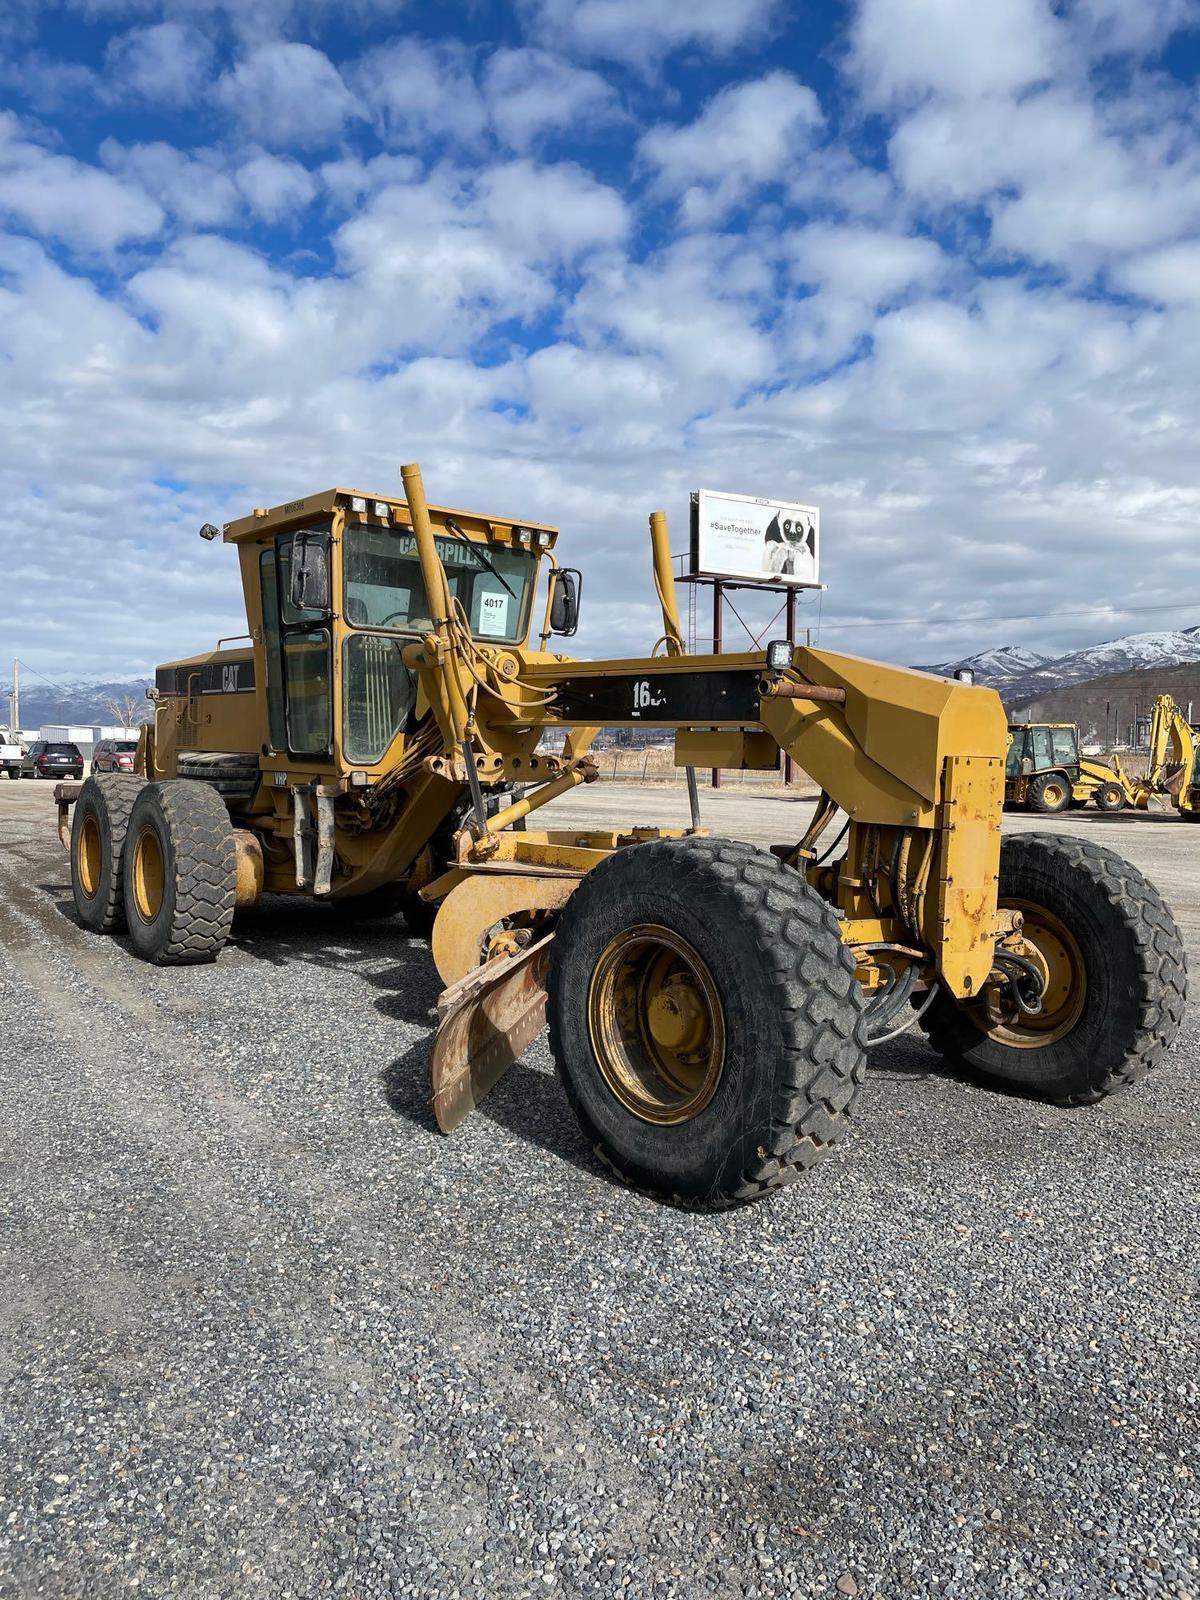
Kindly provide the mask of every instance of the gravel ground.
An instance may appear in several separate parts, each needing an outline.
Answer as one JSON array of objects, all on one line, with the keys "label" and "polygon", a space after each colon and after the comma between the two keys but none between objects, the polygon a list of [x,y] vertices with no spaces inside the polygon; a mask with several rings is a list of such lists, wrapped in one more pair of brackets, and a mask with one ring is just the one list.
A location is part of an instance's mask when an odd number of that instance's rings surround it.
[{"label": "gravel ground", "polygon": [[[1149,1081],[1091,1111],[1067,1113],[951,1078],[919,1040],[878,1053],[853,1138],[811,1178],[767,1203],[716,1217],[679,1212],[612,1184],[582,1143],[540,1043],[452,1139],[436,1133],[426,1103],[424,1065],[437,982],[425,950],[388,924],[345,926],[318,908],[273,901],[243,918],[217,966],[166,973],[136,962],[122,940],[87,938],[70,919],[66,859],[52,836],[48,791],[0,786],[0,1270],[0,1596],[352,1596],[713,1595],[1200,1596],[1195,1247],[1200,1053],[1194,1013],[1180,1048]],[[1200,834],[1149,817],[1105,834],[1155,873],[1179,911],[1195,960],[1200,894]],[[713,801],[714,825],[750,836],[797,831],[786,800]],[[665,805],[605,788],[574,795],[560,816]],[[1098,835],[1083,813],[1057,824]]]}]

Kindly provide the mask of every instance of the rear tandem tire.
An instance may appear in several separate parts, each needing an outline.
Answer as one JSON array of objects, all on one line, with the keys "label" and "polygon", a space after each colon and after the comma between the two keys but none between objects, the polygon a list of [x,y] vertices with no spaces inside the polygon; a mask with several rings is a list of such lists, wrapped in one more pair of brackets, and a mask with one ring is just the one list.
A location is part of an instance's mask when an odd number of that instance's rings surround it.
[{"label": "rear tandem tire", "polygon": [[1035,940],[1039,914],[1052,942],[1041,947],[1061,951],[1082,980],[1071,995],[1062,990],[1061,1006],[1041,1019],[1018,1019],[989,1027],[982,1003],[964,1006],[942,991],[919,1022],[934,1048],[948,1061],[1065,1105],[1091,1104],[1138,1079],[1161,1060],[1180,1031],[1186,1001],[1187,975],[1183,943],[1171,913],[1154,886],[1118,854],[1077,838],[1044,834],[1006,836],[1001,847],[999,904],[1024,910],[1026,934]]},{"label": "rear tandem tire", "polygon": [[690,1204],[726,1206],[758,1198],[798,1178],[844,1137],[866,1068],[866,1001],[832,911],[799,874],[768,853],[723,838],[650,842],[618,851],[587,875],[558,918],[547,985],[550,1044],[568,1100],[596,1153],[626,1182]]},{"label": "rear tandem tire", "polygon": [[188,778],[146,784],[137,797],[130,818],[123,876],[125,907],[130,940],[138,954],[157,965],[197,964],[214,960],[224,945],[232,924],[236,895],[236,850],[232,825],[221,797],[212,786]]},{"label": "rear tandem tire", "polygon": [[86,929],[107,934],[125,927],[123,899],[123,858],[131,810],[145,781],[132,775],[91,777],[84,783],[73,810],[70,853],[72,892],[78,920]]}]

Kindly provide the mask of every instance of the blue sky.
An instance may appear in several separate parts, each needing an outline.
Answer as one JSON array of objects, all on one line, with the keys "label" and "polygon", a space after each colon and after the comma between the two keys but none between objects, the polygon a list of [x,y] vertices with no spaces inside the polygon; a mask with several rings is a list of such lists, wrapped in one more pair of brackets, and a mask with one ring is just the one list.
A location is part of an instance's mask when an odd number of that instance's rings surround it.
[{"label": "blue sky", "polygon": [[270,0],[251,6],[208,0],[6,0],[0,15],[0,449],[7,593],[0,647],[53,676],[136,672],[237,630],[241,607],[232,553],[196,539],[198,524],[340,481],[395,492],[401,460],[420,459],[433,499],[560,523],[566,552],[589,576],[581,653],[642,650],[656,635],[644,519],[664,505],[683,548],[688,490],[703,485],[819,503],[824,521],[823,643],[898,660],[935,660],[1013,639],[1046,649],[1199,621],[1200,158],[1194,0],[862,0],[843,6],[743,0],[526,0],[447,7],[383,0]]}]

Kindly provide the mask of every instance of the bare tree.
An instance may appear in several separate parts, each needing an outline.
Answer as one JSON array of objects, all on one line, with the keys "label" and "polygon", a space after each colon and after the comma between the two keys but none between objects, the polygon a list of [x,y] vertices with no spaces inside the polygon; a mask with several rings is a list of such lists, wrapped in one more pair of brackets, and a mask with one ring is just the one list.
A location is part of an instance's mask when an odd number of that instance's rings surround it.
[{"label": "bare tree", "polygon": [[101,696],[99,703],[103,713],[114,723],[129,731],[139,727],[150,719],[152,708],[149,702],[132,694],[126,693],[121,695]]}]

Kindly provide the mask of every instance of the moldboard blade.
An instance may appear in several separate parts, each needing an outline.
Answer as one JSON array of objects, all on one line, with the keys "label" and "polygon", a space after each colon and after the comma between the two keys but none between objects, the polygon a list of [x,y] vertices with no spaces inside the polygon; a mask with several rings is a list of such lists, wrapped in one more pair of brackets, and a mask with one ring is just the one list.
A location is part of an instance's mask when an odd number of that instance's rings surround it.
[{"label": "moldboard blade", "polygon": [[440,1129],[447,1134],[459,1126],[528,1047],[544,1025],[546,1004],[545,979],[549,946],[553,937],[550,933],[513,957],[501,957],[480,967],[443,992],[438,1003],[440,1019],[434,1043],[431,1066],[431,1086],[434,1114]]}]

